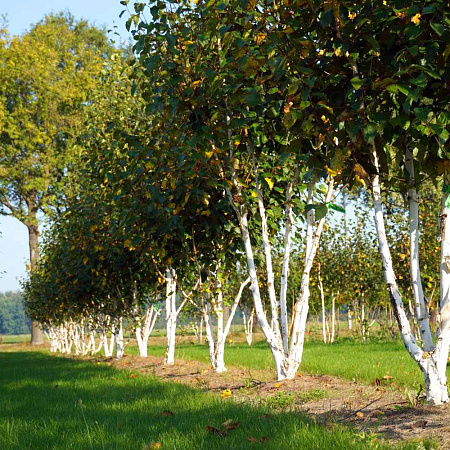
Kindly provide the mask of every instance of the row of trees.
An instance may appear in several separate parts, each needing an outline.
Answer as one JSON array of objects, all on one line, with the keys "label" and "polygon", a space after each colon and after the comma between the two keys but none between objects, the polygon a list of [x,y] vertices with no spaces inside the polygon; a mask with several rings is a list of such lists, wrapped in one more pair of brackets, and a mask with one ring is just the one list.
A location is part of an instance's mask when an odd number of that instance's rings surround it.
[{"label": "row of trees", "polygon": [[[450,183],[447,146],[450,111],[444,97],[449,87],[447,62],[450,33],[447,7],[444,1],[408,2],[321,2],[296,0],[274,3],[234,0],[225,2],[135,3],[127,24],[134,38],[134,58],[124,67],[118,54],[107,61],[93,97],[88,121],[78,135],[78,144],[86,150],[74,183],[46,241],[40,266],[32,271],[25,291],[32,317],[52,328],[68,321],[110,321],[118,330],[124,317],[137,317],[153,302],[165,301],[168,343],[167,362],[172,363],[175,327],[180,311],[188,306],[205,321],[213,368],[224,371],[223,347],[229,325],[223,319],[224,303],[236,307],[248,284],[251,306],[273,354],[277,379],[294,378],[301,361],[313,278],[325,300],[325,290],[335,301],[351,287],[361,300],[373,296],[379,284],[373,262],[374,250],[361,231],[344,240],[348,252],[318,251],[328,211],[341,209],[336,200],[343,189],[369,191],[357,200],[374,206],[376,231],[389,300],[406,348],[424,374],[428,400],[437,404],[448,401],[445,370],[450,342],[448,261],[450,257],[448,214]],[[428,214],[422,204],[429,194],[423,187],[427,178],[443,190],[440,218],[440,297],[437,336],[433,339],[422,280],[433,285],[436,276],[419,270],[419,225]],[[408,226],[406,230],[389,213],[398,206],[382,203],[403,197],[407,206]],[[408,307],[402,296],[410,295],[418,332],[408,318]],[[286,295],[294,284],[296,296],[293,306]],[[341,274],[328,269],[339,258]],[[397,238],[404,233],[409,237],[409,248]],[[327,251],[336,246],[327,231]],[[428,251],[431,269],[438,252]],[[439,244],[436,239],[426,242],[434,251]],[[395,277],[392,253],[400,271]],[[353,270],[356,260],[365,273]],[[217,328],[211,326],[214,314]]]}]

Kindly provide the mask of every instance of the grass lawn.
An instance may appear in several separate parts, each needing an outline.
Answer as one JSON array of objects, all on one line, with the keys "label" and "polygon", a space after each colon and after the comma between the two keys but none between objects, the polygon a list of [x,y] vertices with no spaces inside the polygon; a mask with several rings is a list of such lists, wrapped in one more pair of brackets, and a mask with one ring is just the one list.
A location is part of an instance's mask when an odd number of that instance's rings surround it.
[{"label": "grass lawn", "polygon": [[[386,375],[394,377],[392,381],[399,386],[416,389],[423,384],[423,377],[421,371],[408,354],[401,342],[386,342],[372,341],[365,344],[348,339],[344,339],[330,345],[326,345],[321,342],[306,342],[300,371],[312,374],[326,374],[357,381],[373,384],[377,378],[381,379]],[[275,370],[270,350],[265,342],[261,341],[250,347],[245,343],[226,344],[225,361],[227,365],[243,367],[251,369],[264,369]],[[176,358],[208,362],[208,349],[206,345],[187,343],[180,343],[176,349]],[[148,353],[157,356],[163,356],[165,352],[165,345],[150,345]],[[125,352],[129,354],[138,354],[137,347],[128,347]]]},{"label": "grass lawn", "polygon": [[[261,448],[261,438],[265,440],[262,449],[354,449],[387,448],[366,434],[356,434],[344,428],[332,426],[327,428],[316,425],[309,419],[297,413],[271,413],[263,409],[236,403],[232,400],[172,382],[161,382],[154,378],[114,369],[105,363],[92,363],[52,356],[44,352],[0,352],[0,446],[1,450],[18,449],[134,449],[154,448],[169,449],[234,449]],[[219,428],[227,419],[241,424],[225,436],[207,430],[207,426]],[[417,444],[404,443],[401,448],[417,448]],[[268,353],[262,346],[256,346],[255,352]],[[229,356],[243,354],[236,349],[229,352]],[[192,351],[202,350],[193,346]],[[164,413],[167,409],[175,414]]]}]

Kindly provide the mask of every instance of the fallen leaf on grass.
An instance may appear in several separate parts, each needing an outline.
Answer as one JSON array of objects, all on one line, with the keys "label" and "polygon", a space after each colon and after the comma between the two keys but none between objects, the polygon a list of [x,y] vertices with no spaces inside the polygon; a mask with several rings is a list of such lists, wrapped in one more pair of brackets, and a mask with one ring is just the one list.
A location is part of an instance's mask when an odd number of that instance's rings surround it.
[{"label": "fallen leaf on grass", "polygon": [[161,443],[159,442],[153,442],[155,443],[150,443],[145,446],[144,449],[145,450],[160,449],[161,447]]},{"label": "fallen leaf on grass", "polygon": [[252,436],[248,436],[247,438],[250,442],[255,443],[263,443],[261,444],[268,442],[268,437],[264,436],[260,439],[256,438]]},{"label": "fallen leaf on grass", "polygon": [[161,414],[161,416],[165,417],[170,416],[174,416],[175,414],[175,413],[169,410],[164,410]]},{"label": "fallen leaf on grass", "polygon": [[208,432],[212,434],[216,434],[220,436],[224,436],[228,434],[227,431],[223,430],[221,430],[218,428],[208,425],[207,424],[206,428]]},{"label": "fallen leaf on grass", "polygon": [[412,429],[421,428],[425,428],[428,422],[427,420],[420,420],[416,422],[410,425]]},{"label": "fallen leaf on grass", "polygon": [[236,429],[240,424],[240,422],[232,422],[234,421],[230,419],[222,423],[222,427],[229,431]]},{"label": "fallen leaf on grass", "polygon": [[129,375],[130,380],[131,379],[139,377],[137,375],[132,373],[132,374]]},{"label": "fallen leaf on grass", "polygon": [[385,375],[381,378],[384,380],[389,380],[394,379],[394,377],[389,375]]}]

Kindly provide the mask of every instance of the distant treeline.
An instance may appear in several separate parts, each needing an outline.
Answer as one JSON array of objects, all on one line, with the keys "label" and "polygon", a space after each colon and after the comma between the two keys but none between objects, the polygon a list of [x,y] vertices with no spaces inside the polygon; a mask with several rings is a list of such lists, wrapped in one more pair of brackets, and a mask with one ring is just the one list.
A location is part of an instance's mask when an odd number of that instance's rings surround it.
[{"label": "distant treeline", "polygon": [[0,293],[0,334],[23,334],[30,333],[30,320],[26,315],[21,292],[8,291],[4,293]]}]

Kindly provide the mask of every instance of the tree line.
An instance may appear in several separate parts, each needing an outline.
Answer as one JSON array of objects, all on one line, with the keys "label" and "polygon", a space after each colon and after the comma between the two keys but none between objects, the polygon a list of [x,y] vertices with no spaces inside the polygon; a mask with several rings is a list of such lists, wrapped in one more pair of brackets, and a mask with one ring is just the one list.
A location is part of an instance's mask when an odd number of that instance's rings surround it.
[{"label": "tree line", "polygon": [[[89,92],[89,102],[78,100],[84,119],[63,139],[52,139],[58,149],[72,148],[79,159],[61,162],[63,168],[41,185],[31,184],[26,192],[54,192],[52,227],[44,239],[39,265],[32,268],[25,290],[29,313],[54,337],[54,348],[62,346],[70,334],[81,350],[94,347],[93,333],[100,333],[105,346],[114,335],[120,355],[123,350],[123,320],[133,320],[138,335],[144,342],[164,302],[168,342],[166,362],[173,363],[176,324],[183,310],[204,321],[213,369],[224,371],[224,345],[231,321],[223,315],[225,304],[235,313],[241,301],[258,322],[272,353],[277,379],[293,379],[301,363],[311,295],[318,287],[320,298],[343,299],[359,314],[361,323],[367,323],[364,299],[375,295],[382,283],[375,273],[384,273],[384,311],[391,311],[407,351],[423,373],[428,401],[437,404],[448,402],[445,371],[450,341],[450,301],[449,170],[447,145],[450,112],[445,98],[449,87],[450,22],[448,6],[444,1],[404,2],[287,0],[280,2],[260,2],[253,0],[133,3],[124,0],[127,26],[134,40],[133,55],[125,60],[120,52],[102,53],[103,65]],[[354,204],[374,213],[373,229],[379,246],[368,238],[362,221],[336,245],[326,217],[345,212],[340,199],[352,194]],[[12,132],[4,138],[2,146],[16,152],[27,146],[16,142]],[[438,311],[436,333],[430,321],[433,307]],[[419,262],[420,230],[427,239]],[[429,195],[441,197],[430,212]],[[62,181],[61,195],[52,188]],[[6,109],[17,104],[5,101]],[[440,226],[427,227],[438,219]]]}]

